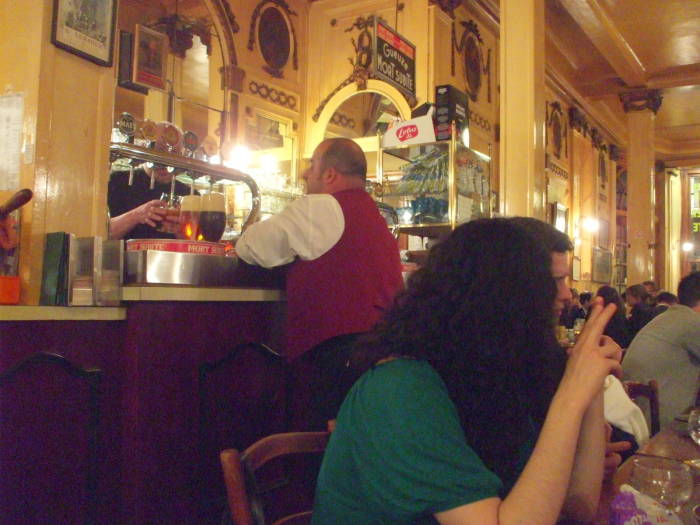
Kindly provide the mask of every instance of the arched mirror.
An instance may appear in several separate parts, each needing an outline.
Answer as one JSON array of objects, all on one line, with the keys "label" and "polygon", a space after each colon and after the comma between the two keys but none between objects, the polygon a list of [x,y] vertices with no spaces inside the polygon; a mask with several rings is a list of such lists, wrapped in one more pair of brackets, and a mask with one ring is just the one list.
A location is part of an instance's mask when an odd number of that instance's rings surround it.
[{"label": "arched mirror", "polygon": [[220,142],[222,122],[226,109],[220,69],[223,63],[221,43],[209,11],[204,0],[162,0],[158,2],[144,2],[140,0],[121,0],[119,4],[118,26],[119,52],[118,85],[116,89],[114,110],[115,120],[124,112],[130,113],[138,122],[146,119],[171,122],[185,131],[193,131],[201,142],[208,135]]},{"label": "arched mirror", "polygon": [[344,137],[354,139],[365,137],[376,136],[379,131],[384,131],[391,120],[395,118],[400,118],[400,114],[393,102],[383,95],[373,92],[366,91],[352,95],[341,104],[332,116],[327,126],[325,133],[325,138],[338,137]]}]

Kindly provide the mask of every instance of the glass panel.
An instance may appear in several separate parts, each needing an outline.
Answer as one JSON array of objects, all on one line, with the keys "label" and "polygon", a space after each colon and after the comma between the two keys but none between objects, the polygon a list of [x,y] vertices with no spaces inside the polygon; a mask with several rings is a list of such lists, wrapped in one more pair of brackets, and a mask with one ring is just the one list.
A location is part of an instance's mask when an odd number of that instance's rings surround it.
[{"label": "glass panel", "polygon": [[457,187],[457,202],[456,221],[460,223],[490,215],[490,164],[488,158],[475,151],[463,146],[458,143],[455,162],[455,176]]},{"label": "glass panel", "polygon": [[382,202],[391,206],[396,210],[400,225],[431,225],[449,223],[448,206],[449,151],[449,144],[444,142],[406,148],[383,150],[383,183],[380,191]]}]

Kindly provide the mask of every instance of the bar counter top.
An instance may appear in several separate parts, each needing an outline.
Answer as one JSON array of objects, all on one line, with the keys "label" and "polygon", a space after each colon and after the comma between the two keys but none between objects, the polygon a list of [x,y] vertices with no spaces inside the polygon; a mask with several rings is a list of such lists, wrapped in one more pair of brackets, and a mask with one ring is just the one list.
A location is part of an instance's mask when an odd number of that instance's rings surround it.
[{"label": "bar counter top", "polygon": [[129,302],[148,301],[181,302],[185,301],[204,302],[280,302],[286,300],[283,290],[268,288],[246,287],[217,288],[178,286],[130,286],[122,287],[122,305],[111,307],[85,306],[74,306],[70,307],[52,306],[0,305],[0,321],[43,321],[50,320],[79,321],[83,320],[98,321],[117,321],[126,319]]}]

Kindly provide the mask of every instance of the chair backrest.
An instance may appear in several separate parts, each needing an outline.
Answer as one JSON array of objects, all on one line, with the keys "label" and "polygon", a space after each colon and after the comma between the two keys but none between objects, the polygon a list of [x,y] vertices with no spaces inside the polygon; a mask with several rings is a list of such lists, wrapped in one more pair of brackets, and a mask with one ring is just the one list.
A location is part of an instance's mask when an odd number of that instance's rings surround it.
[{"label": "chair backrest", "polygon": [[658,382],[652,379],[647,383],[628,381],[623,383],[627,392],[631,399],[635,400],[640,397],[646,398],[649,405],[650,427],[652,436],[657,433],[660,429],[659,402],[659,397]]},{"label": "chair backrest", "polygon": [[100,370],[79,368],[62,356],[46,353],[37,353],[29,356],[0,375],[0,524],[46,523],[81,524],[96,523],[97,518],[99,398]]},{"label": "chair backrest", "polygon": [[[295,432],[270,435],[249,446],[241,455],[236,449],[228,449],[221,452],[220,457],[226,484],[230,512],[234,525],[287,525],[309,523],[318,466],[318,462],[287,463],[282,467],[283,473],[280,480],[279,469],[274,473],[273,477],[261,475],[266,465],[272,465],[276,459],[284,457],[313,455],[322,456],[330,434],[326,432]],[[290,488],[294,480],[301,471],[301,477],[306,477],[303,484],[304,493],[299,492],[298,488],[293,488],[285,495],[276,494],[274,502],[285,502],[281,509],[270,509],[264,500],[268,497],[268,502],[272,500],[272,492],[283,493],[285,488]],[[314,472],[309,476],[310,468]]]},{"label": "chair backrest", "polygon": [[199,368],[199,440],[200,456],[198,479],[201,516],[218,517],[226,506],[226,491],[219,467],[219,452],[227,448],[243,450],[265,436],[287,430],[287,404],[289,376],[288,366],[284,357],[260,343],[242,343],[218,360],[201,364]]}]

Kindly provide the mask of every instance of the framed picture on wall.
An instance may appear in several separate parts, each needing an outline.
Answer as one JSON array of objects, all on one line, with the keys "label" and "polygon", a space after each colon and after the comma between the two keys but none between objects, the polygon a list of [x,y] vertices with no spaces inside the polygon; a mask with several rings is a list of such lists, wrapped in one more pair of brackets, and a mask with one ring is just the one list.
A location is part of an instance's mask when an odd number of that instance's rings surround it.
[{"label": "framed picture on wall", "polygon": [[549,212],[550,216],[550,223],[558,230],[564,233],[567,233],[568,217],[568,211],[567,207],[562,204],[557,202],[549,203],[550,208]]},{"label": "framed picture on wall", "polygon": [[117,0],[93,0],[89,2],[76,2],[72,0],[54,0],[51,41],[56,46],[97,64],[102,66],[111,67],[112,61]]},{"label": "framed picture on wall", "polygon": [[609,221],[603,219],[599,219],[598,242],[598,247],[602,249],[609,249],[609,235],[610,225]]},{"label": "framed picture on wall", "polygon": [[166,91],[166,73],[168,45],[168,39],[167,35],[138,24],[135,26],[134,39],[133,82],[147,88],[151,88]]},{"label": "framed picture on wall", "polygon": [[593,260],[592,263],[592,281],[596,282],[610,284],[612,277],[612,252],[608,250],[597,248],[593,248],[592,255]]}]

